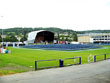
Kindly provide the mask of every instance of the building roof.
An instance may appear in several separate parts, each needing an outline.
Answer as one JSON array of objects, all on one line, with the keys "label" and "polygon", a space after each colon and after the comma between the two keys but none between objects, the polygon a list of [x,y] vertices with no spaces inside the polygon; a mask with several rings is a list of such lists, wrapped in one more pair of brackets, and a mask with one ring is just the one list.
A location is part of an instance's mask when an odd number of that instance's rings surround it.
[{"label": "building roof", "polygon": [[110,35],[110,33],[86,33],[84,34],[78,34],[78,36],[97,36],[106,35]]}]

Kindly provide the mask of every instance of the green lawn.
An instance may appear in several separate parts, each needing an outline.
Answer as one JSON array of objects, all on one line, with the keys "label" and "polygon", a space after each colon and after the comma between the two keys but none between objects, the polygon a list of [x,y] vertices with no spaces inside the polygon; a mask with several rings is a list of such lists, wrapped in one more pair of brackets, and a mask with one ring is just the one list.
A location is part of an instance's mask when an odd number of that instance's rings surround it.
[{"label": "green lawn", "polygon": [[[110,53],[110,48],[108,47],[102,49],[90,50],[86,51],[88,50],[85,50],[77,52],[71,52],[61,51],[45,50],[38,50],[32,49],[18,48],[14,48],[10,47],[9,50],[11,50],[11,53],[9,54],[0,54],[0,75],[12,74],[17,73],[23,72],[30,71],[34,70],[35,60],[41,60],[56,59],[71,58],[77,56],[81,56],[82,62],[82,64],[88,63],[88,57],[90,54],[95,55],[103,54],[105,53]],[[40,62],[38,63],[38,67],[54,66],[58,66],[59,64],[59,62],[57,61],[48,61],[46,62]],[[74,60],[65,60],[64,62],[65,66],[67,64],[74,63]],[[102,55],[103,56],[98,56],[98,60],[103,59],[104,56]],[[108,54],[107,57],[108,58],[110,58],[110,54]]]}]

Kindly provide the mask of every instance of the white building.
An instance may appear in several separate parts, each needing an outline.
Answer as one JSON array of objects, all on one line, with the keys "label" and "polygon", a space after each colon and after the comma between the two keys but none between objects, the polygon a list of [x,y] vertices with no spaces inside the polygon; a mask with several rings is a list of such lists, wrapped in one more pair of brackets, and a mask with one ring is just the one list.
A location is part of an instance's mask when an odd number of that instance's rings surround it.
[{"label": "white building", "polygon": [[86,34],[78,34],[78,42],[83,43],[110,43],[110,33],[90,33]]}]

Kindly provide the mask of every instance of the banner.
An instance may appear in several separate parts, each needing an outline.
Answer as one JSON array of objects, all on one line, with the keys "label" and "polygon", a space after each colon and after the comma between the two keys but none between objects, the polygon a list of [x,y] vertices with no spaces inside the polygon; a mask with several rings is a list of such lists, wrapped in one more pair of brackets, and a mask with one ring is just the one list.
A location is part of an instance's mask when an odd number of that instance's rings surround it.
[{"label": "banner", "polygon": [[6,47],[8,47],[8,42],[6,42]]},{"label": "banner", "polygon": [[15,48],[15,42],[13,42],[13,48]]},{"label": "banner", "polygon": [[17,42],[17,46],[19,49],[19,42]]}]

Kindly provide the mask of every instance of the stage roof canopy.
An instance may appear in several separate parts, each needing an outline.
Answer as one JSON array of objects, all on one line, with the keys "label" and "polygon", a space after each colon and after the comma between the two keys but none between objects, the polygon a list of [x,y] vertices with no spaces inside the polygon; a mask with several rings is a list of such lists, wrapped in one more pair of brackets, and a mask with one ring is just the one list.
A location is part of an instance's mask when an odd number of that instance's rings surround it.
[{"label": "stage roof canopy", "polygon": [[38,31],[34,31],[29,33],[28,36],[28,43],[36,43],[45,42],[45,41],[49,43],[49,42],[53,42],[54,38],[54,33],[49,31],[44,30],[40,30]]}]

